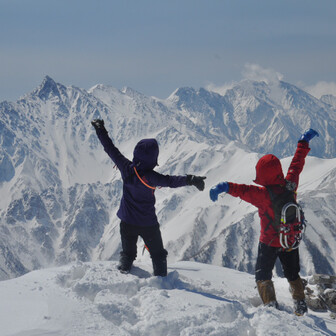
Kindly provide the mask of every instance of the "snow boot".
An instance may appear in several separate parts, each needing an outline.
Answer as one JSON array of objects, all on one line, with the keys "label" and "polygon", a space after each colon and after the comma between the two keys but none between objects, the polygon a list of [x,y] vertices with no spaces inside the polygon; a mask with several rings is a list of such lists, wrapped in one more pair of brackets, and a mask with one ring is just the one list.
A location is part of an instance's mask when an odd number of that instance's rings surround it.
[{"label": "snow boot", "polygon": [[294,301],[294,313],[299,316],[301,316],[308,311],[306,302],[305,301],[304,287],[303,284],[302,280],[299,276],[297,279],[293,281],[289,281],[290,286],[290,290]]},{"label": "snow boot", "polygon": [[278,309],[278,304],[276,298],[274,286],[272,280],[264,280],[260,281],[257,281],[257,285],[258,291],[264,305],[268,307],[274,307]]},{"label": "snow boot", "polygon": [[290,287],[290,291],[294,300],[296,301],[305,299],[304,288],[302,280],[299,276],[297,279],[293,281],[289,281]]},{"label": "snow boot", "polygon": [[128,255],[123,252],[121,252],[120,255],[119,264],[117,267],[120,272],[126,274],[130,272],[133,262],[133,261]]},{"label": "snow boot", "polygon": [[164,277],[167,276],[167,254],[168,254],[166,250],[163,250],[161,254],[161,255],[155,257],[153,258],[152,256],[152,262],[153,266],[154,276],[160,276]]},{"label": "snow boot", "polygon": [[160,276],[164,277],[167,276],[167,260],[160,260],[154,261],[153,259],[153,266],[154,276]]},{"label": "snow boot", "polygon": [[303,316],[308,310],[307,305],[305,301],[306,300],[295,300],[294,303],[294,313],[298,316]]}]

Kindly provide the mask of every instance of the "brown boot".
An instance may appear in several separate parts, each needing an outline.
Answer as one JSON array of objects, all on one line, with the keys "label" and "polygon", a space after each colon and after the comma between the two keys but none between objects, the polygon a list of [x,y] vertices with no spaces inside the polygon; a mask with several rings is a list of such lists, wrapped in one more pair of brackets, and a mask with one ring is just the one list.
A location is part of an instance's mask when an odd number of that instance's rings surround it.
[{"label": "brown boot", "polygon": [[302,280],[299,276],[298,279],[297,279],[293,281],[289,281],[290,287],[290,291],[292,295],[294,302],[294,313],[299,316],[303,315],[308,311],[307,306],[305,299],[304,288]]},{"label": "brown boot", "polygon": [[265,280],[261,281],[257,281],[257,285],[258,291],[263,303],[268,306],[278,307],[278,304],[276,300],[275,292],[273,282],[270,280]]},{"label": "brown boot", "polygon": [[292,294],[293,299],[297,301],[303,300],[305,299],[304,288],[302,280],[299,276],[297,279],[293,281],[289,281],[291,294]]}]

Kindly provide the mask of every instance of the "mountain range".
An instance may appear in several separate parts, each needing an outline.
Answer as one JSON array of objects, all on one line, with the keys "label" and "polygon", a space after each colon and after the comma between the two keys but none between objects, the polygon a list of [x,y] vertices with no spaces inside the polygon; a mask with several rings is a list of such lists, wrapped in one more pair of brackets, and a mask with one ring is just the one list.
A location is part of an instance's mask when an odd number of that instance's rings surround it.
[{"label": "mountain range", "polygon": [[[336,227],[335,223],[336,159],[335,137],[336,133],[336,97],[329,95],[317,99],[294,85],[281,81],[274,83],[246,80],[238,83],[222,95],[205,89],[179,88],[165,100],[146,96],[130,88],[119,89],[99,84],[88,90],[60,84],[47,76],[39,87],[14,102],[0,102],[0,189],[2,197],[0,203],[0,279],[7,279],[21,275],[31,270],[78,261],[113,260],[118,258],[120,243],[117,212],[122,190],[121,176],[102,148],[90,123],[92,119],[103,118],[109,134],[122,153],[131,160],[135,144],[142,138],[156,137],[160,146],[159,165],[157,169],[160,173],[177,175],[194,174],[207,176],[205,191],[200,192],[194,187],[171,189],[163,188],[156,191],[156,207],[165,246],[169,253],[168,261],[193,260],[253,273],[259,232],[257,209],[228,195],[221,197],[217,203],[212,203],[208,197],[209,188],[223,180],[250,184],[255,176],[255,165],[259,157],[266,153],[272,153],[281,158],[284,169],[288,166],[300,135],[306,128],[313,127],[321,136],[311,141],[311,150],[301,178],[298,196],[308,220],[308,226],[301,249],[303,274],[322,273],[333,273],[336,265]],[[142,254],[143,243],[139,242],[138,260],[149,259],[148,253]],[[282,272],[277,265],[277,274]]]}]

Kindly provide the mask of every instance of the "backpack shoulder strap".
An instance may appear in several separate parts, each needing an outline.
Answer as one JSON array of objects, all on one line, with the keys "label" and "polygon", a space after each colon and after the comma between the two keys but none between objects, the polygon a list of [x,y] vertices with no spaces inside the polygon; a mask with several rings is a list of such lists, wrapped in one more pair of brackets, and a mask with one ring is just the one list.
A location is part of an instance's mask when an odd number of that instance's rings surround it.
[{"label": "backpack shoulder strap", "polygon": [[265,229],[266,232],[268,230],[270,225],[272,225],[273,229],[277,232],[279,232],[280,228],[281,211],[277,211],[280,210],[276,208],[277,203],[279,202],[284,195],[284,194],[289,192],[292,193],[286,187],[282,187],[283,191],[279,194],[274,193],[274,192],[270,186],[266,186],[266,188],[269,194],[274,214],[274,219],[272,220],[271,216],[267,213],[265,213],[266,217],[270,220]]}]

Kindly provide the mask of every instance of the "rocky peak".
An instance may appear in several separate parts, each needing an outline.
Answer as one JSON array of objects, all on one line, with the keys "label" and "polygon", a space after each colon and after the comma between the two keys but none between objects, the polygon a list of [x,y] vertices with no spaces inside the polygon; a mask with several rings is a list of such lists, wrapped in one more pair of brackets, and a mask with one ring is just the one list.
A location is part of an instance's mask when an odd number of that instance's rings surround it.
[{"label": "rocky peak", "polygon": [[37,88],[37,90],[33,93],[37,94],[40,99],[45,100],[46,100],[54,96],[60,97],[60,92],[58,86],[58,85],[51,77],[47,76],[46,76],[43,81],[39,88]]}]

